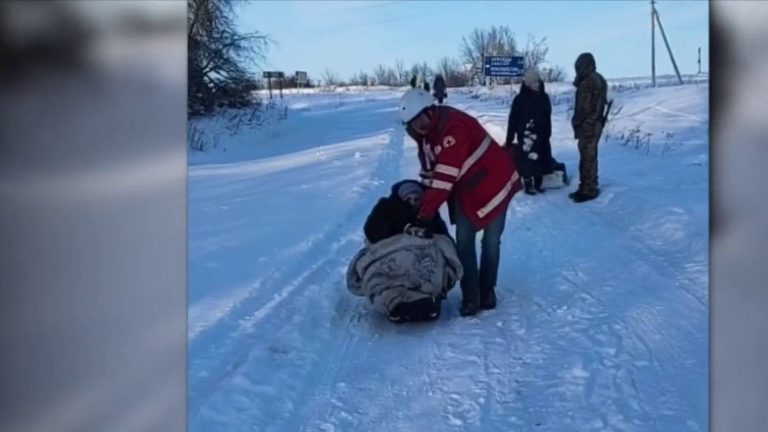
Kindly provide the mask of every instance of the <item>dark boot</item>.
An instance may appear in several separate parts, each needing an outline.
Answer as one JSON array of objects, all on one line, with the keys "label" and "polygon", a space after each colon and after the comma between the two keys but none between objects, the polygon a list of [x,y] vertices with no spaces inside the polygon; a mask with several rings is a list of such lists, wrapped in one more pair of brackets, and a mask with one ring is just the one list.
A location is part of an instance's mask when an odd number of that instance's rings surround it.
[{"label": "dark boot", "polygon": [[495,290],[491,288],[491,291],[487,294],[482,296],[480,306],[481,309],[490,310],[495,309],[497,301]]},{"label": "dark boot", "polygon": [[534,181],[533,177],[529,177],[524,179],[524,185],[525,187],[524,192],[529,195],[536,195],[536,191],[534,187]]},{"label": "dark boot", "polygon": [[599,189],[593,194],[585,194],[579,191],[575,192],[576,193],[569,194],[569,196],[575,203],[579,203],[589,201],[594,199],[598,197],[599,195]]},{"label": "dark boot", "polygon": [[468,302],[462,302],[461,308],[460,308],[459,312],[462,317],[473,316],[477,314],[480,310],[479,305],[474,302],[470,301]]},{"label": "dark boot", "polygon": [[543,176],[539,175],[534,177],[534,186],[535,190],[539,193],[545,193],[545,189],[542,188],[543,178]]}]

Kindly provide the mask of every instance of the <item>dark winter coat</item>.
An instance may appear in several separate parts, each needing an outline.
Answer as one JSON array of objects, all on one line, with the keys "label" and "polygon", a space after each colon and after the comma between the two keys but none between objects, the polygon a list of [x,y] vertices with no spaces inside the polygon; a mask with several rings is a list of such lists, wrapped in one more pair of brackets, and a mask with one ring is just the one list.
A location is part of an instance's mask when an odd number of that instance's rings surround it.
[{"label": "dark winter coat", "polygon": [[[403,233],[407,224],[416,222],[418,210],[419,209],[400,199],[397,193],[399,186],[406,182],[418,182],[414,180],[404,180],[393,185],[390,196],[380,199],[374,207],[367,219],[364,228],[365,235],[370,243],[375,243],[390,237]],[[436,234],[440,234],[449,235],[447,227],[439,213],[428,223],[427,229]]]},{"label": "dark winter coat", "polygon": [[434,92],[433,94],[440,104],[442,104],[444,99],[447,98],[446,88],[446,84],[444,78],[439,73],[435,78],[433,86]]},{"label": "dark winter coat", "polygon": [[[516,140],[517,144],[513,152],[523,177],[537,176],[545,173],[552,164],[552,153],[550,140],[551,134],[551,102],[542,82],[540,91],[536,91],[523,84],[519,93],[513,101],[508,120],[506,145],[511,146]],[[526,130],[530,134],[537,135],[529,147],[525,142]],[[534,161],[528,157],[533,152],[539,157]]]},{"label": "dark winter coat", "polygon": [[576,77],[573,84],[577,87],[574,113],[571,121],[574,132],[574,139],[590,139],[599,135],[603,127],[602,120],[607,98],[607,84],[604,78],[596,70],[595,58],[589,53],[581,53],[575,63]]}]

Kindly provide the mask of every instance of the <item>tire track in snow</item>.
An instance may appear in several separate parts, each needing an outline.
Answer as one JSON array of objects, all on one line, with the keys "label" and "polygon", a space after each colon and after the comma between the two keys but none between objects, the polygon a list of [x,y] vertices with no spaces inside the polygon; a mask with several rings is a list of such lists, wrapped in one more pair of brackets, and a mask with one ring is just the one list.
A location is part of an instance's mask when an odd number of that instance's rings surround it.
[{"label": "tire track in snow", "polygon": [[[562,274],[561,281],[572,287],[564,289],[570,294],[559,300],[567,309],[555,309],[543,306],[552,302],[549,298],[537,299],[552,284],[551,275],[552,256],[543,251],[543,256],[517,250],[512,259],[527,263],[516,267],[527,274],[523,284],[545,290],[532,296],[531,304],[539,307],[545,318],[533,316],[529,310],[524,320],[528,327],[540,325],[562,333],[561,337],[534,331],[522,348],[528,352],[532,346],[541,347],[551,363],[562,355],[562,350],[553,352],[552,340],[574,338],[574,343],[565,352],[572,351],[575,346],[586,347],[581,354],[588,363],[604,365],[597,373],[583,370],[583,364],[574,371],[585,392],[583,400],[591,406],[592,418],[573,422],[574,428],[589,425],[597,429],[663,429],[651,414],[654,410],[648,407],[649,387],[639,388],[636,376],[641,372],[662,379],[669,376],[675,365],[668,356],[663,364],[643,335],[666,333],[658,325],[672,325],[675,312],[664,310],[666,315],[645,321],[646,328],[639,332],[626,317],[614,312],[615,306],[605,302],[601,293],[609,294],[608,290],[621,291],[615,282],[624,278],[658,283],[654,292],[663,286],[674,285],[688,300],[670,292],[656,297],[665,299],[680,310],[679,316],[697,317],[697,312],[682,314],[683,309],[706,311],[706,302],[690,290],[697,286],[697,265],[684,264],[685,272],[677,264],[691,259],[690,253],[663,248],[656,254],[651,253],[643,242],[647,239],[627,236],[627,228],[633,225],[610,223],[628,219],[617,215],[602,214],[599,209],[592,212],[589,204],[576,210],[565,197],[565,193],[553,191],[542,197],[531,198],[524,196],[513,201],[513,207],[523,207],[522,218],[515,215],[507,225],[509,231],[526,229],[527,221],[533,222],[532,226],[545,223],[534,235],[511,234],[535,249],[547,249],[541,245],[552,245],[558,249],[555,262],[578,253],[586,257],[579,246],[581,239],[607,239],[600,247],[614,249],[626,262],[639,263],[636,268],[628,267],[628,274],[612,271],[619,277],[601,275],[600,280],[593,280],[585,275],[594,274],[588,262],[584,273],[576,270],[573,262],[567,263],[571,270]],[[555,110],[557,115],[553,119],[553,130],[563,137],[553,136],[553,144],[562,140],[570,130],[563,116],[568,110]],[[686,388],[666,386],[669,395],[663,399],[678,409],[686,404],[680,393]],[[549,414],[526,416],[525,427],[541,425],[545,428],[551,414],[564,414],[555,407]],[[490,117],[483,115],[484,125],[497,140],[503,128]],[[654,348],[668,353],[676,351],[674,344],[656,344]],[[652,109],[659,109],[662,101],[627,115],[637,115]],[[639,369],[637,355],[649,357],[644,370]],[[522,278],[505,269],[511,267],[503,262],[501,275],[512,273],[512,280]],[[575,227],[554,223],[553,218],[565,221],[576,221]],[[626,216],[631,220],[637,220],[637,210],[633,207]],[[525,412],[523,406],[532,404],[523,397],[522,405],[515,410]],[[657,298],[640,295],[640,300],[653,302]],[[524,293],[520,291],[506,301],[515,301]],[[580,326],[579,330],[567,331],[574,322]],[[690,321],[686,325],[695,333],[697,327]],[[466,104],[465,109],[470,112],[475,111],[473,104]],[[579,403],[572,400],[568,404],[579,410]],[[506,249],[501,255],[505,260],[511,255]],[[633,424],[632,419],[640,419],[641,425]],[[542,376],[537,382],[545,382],[548,377]],[[500,307],[504,308],[505,298],[501,298]],[[554,235],[569,234],[565,239]],[[678,338],[685,331],[675,331]],[[596,290],[601,281],[608,282]],[[622,204],[611,202],[611,208]],[[611,200],[603,195],[602,201]],[[552,389],[544,387],[544,393]]]},{"label": "tire track in snow", "polygon": [[[591,408],[592,415],[608,428],[657,428],[655,419],[643,402],[648,400],[648,392],[642,397],[636,385],[637,367],[637,350],[627,351],[627,347],[643,346],[651,358],[651,375],[659,379],[668,375],[668,371],[661,368],[643,334],[666,334],[661,328],[648,328],[639,333],[632,330],[625,316],[615,302],[623,288],[615,283],[621,280],[646,280],[655,288],[654,295],[636,297],[641,302],[672,298],[667,302],[681,309],[691,308],[695,311],[700,304],[696,301],[686,301],[672,293],[665,295],[655,295],[656,291],[676,280],[671,274],[673,267],[661,257],[651,254],[616,227],[603,223],[599,212],[572,206],[560,192],[520,202],[538,207],[536,211],[528,213],[552,215],[535,221],[542,226],[533,233],[521,236],[520,242],[527,244],[557,244],[559,257],[575,257],[572,262],[559,264],[568,270],[561,277],[569,294],[558,294],[542,303],[562,304],[563,310],[556,309],[550,315],[556,327],[550,330],[562,333],[562,338],[576,338],[573,345],[584,347],[579,354],[589,368],[586,375],[584,400]],[[595,264],[584,260],[584,247],[582,239],[605,238],[601,247],[615,252],[613,257],[606,257],[619,265],[624,262],[632,262],[634,267],[597,272]],[[545,261],[540,263],[521,252],[512,252],[521,261],[528,263],[525,270],[533,274],[547,274],[548,268],[557,262]],[[679,393],[669,401],[680,406],[686,404]],[[545,339],[531,341],[532,344],[543,343],[558,337],[548,334]],[[540,238],[543,233],[558,233],[558,238]],[[557,220],[567,220],[572,225],[566,228],[558,225]],[[666,323],[672,323],[671,318],[676,313],[667,311]],[[536,286],[542,287],[540,279],[534,278]],[[577,212],[581,213],[578,217],[567,214]],[[526,220],[516,220],[526,226]],[[643,423],[638,424],[631,421],[638,419]],[[665,348],[656,344],[658,350]],[[598,254],[591,259],[600,259]],[[680,387],[677,392],[685,391]]]}]

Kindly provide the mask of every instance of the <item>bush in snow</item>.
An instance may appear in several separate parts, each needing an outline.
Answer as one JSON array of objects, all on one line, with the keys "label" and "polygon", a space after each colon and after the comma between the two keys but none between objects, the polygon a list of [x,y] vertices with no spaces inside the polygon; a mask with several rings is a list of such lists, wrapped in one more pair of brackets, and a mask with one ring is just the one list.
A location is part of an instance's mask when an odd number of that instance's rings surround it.
[{"label": "bush in snow", "polygon": [[646,154],[650,153],[651,138],[652,134],[641,130],[640,125],[628,130],[625,130],[619,133],[616,138],[619,140],[621,145],[642,151]]},{"label": "bush in snow", "polygon": [[188,122],[188,137],[187,137],[189,144],[191,150],[202,152],[217,148],[218,146],[218,137],[213,136],[206,132],[205,128],[193,121]]},{"label": "bush in snow", "polygon": [[681,148],[683,144],[676,138],[675,133],[667,131],[659,134],[655,134],[650,132],[644,132],[639,125],[632,128],[624,130],[614,136],[619,141],[621,145],[641,151],[647,155],[651,155],[664,156]]},{"label": "bush in snow", "polygon": [[242,109],[223,109],[218,111],[216,115],[203,117],[191,118],[188,123],[188,142],[190,150],[203,152],[219,148],[221,134],[235,136],[244,131],[270,125],[288,119],[288,106],[285,102],[278,100],[271,100],[266,103]]}]

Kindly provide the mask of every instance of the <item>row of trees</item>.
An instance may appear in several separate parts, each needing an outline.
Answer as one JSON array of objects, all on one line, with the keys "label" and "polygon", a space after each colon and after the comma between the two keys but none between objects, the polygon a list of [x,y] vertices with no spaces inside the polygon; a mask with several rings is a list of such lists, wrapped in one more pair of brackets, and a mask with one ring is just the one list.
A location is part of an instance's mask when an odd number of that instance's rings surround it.
[{"label": "row of trees", "polygon": [[[511,29],[507,26],[495,26],[488,29],[475,29],[470,35],[463,37],[458,58],[442,57],[433,68],[426,63],[415,64],[408,68],[398,59],[394,66],[377,65],[371,72],[361,71],[355,74],[346,81],[342,79],[332,70],[326,70],[321,78],[325,85],[367,85],[406,86],[413,76],[431,82],[436,74],[441,74],[449,87],[456,87],[483,83],[483,59],[487,56],[524,56],[526,68],[539,67],[544,80],[548,82],[565,80],[565,71],[560,67],[547,65],[548,49],[545,38],[536,38],[532,35],[528,36],[525,46],[519,46]],[[511,80],[507,78],[493,78],[493,82],[499,84],[508,84]]]},{"label": "row of trees", "polygon": [[[206,115],[221,107],[238,108],[254,106],[260,103],[256,91],[266,85],[256,72],[265,59],[266,52],[273,42],[265,35],[255,32],[245,33],[237,31],[235,7],[252,0],[237,2],[230,0],[188,0],[188,110],[190,115]],[[524,47],[519,46],[509,26],[495,26],[488,29],[476,29],[461,40],[459,58],[442,57],[433,68],[425,62],[407,66],[399,59],[393,67],[380,64],[370,72],[360,71],[345,81],[331,70],[326,70],[321,79],[325,85],[369,85],[406,86],[414,75],[421,82],[426,81],[431,83],[436,74],[441,74],[450,88],[482,83],[483,77],[483,60],[484,56],[507,55],[520,55],[524,57],[526,67],[539,67],[546,81],[559,81],[565,78],[565,72],[559,67],[546,67],[548,49],[545,38],[537,39],[530,34]],[[286,77],[283,83],[284,88],[295,87],[294,77]],[[497,83],[508,83],[510,79],[493,79]]]}]

